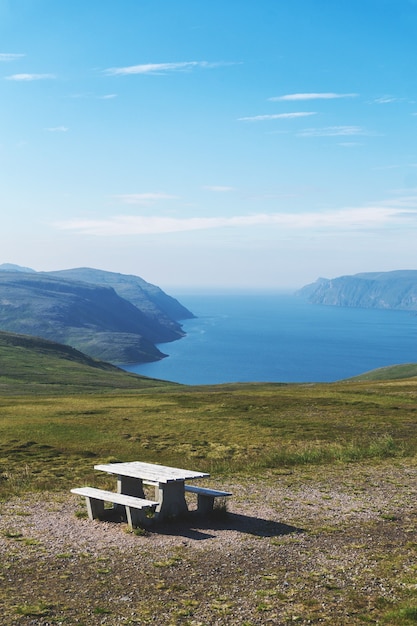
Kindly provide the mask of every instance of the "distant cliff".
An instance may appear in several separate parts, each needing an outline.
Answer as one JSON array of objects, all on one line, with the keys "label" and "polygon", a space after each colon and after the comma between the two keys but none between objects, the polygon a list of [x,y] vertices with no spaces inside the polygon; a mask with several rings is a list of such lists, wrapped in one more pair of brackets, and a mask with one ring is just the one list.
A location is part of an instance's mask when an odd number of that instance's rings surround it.
[{"label": "distant cliff", "polygon": [[371,273],[364,273],[339,277],[332,279],[319,278],[316,282],[306,286],[297,292],[300,296],[306,297],[310,302],[317,304],[351,307],[397,309],[413,311],[417,310],[417,270],[400,270],[391,272]]},{"label": "distant cliff", "polygon": [[173,341],[184,336],[180,320],[194,317],[192,313],[157,287],[138,277],[85,268],[45,273],[8,265],[0,265],[0,330],[40,337],[71,346],[92,357],[115,363],[128,363],[154,361],[165,357],[154,344]]}]

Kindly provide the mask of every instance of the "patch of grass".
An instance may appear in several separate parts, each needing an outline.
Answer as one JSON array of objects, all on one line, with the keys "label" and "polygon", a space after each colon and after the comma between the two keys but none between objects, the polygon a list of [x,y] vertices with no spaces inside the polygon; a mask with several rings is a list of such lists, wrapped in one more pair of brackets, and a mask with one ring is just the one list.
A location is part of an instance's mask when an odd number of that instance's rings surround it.
[{"label": "patch of grass", "polygon": [[95,607],[93,613],[96,615],[106,615],[111,614],[111,610],[108,609],[103,607]]},{"label": "patch of grass", "polygon": [[42,543],[38,540],[33,538],[23,538],[23,543],[26,545],[31,546],[35,545],[39,545]]},{"label": "patch of grass", "polygon": [[19,540],[23,539],[23,535],[21,532],[17,531],[9,530],[5,530],[3,533],[4,536],[9,539],[15,539]]},{"label": "patch of grass", "polygon": [[216,612],[222,615],[227,616],[232,614],[234,604],[227,598],[219,598],[211,602],[211,609]]},{"label": "patch of grass", "polygon": [[386,624],[391,624],[397,626],[405,626],[417,623],[417,606],[411,605],[413,606],[407,606],[393,610],[389,611],[385,616],[384,620]]},{"label": "patch of grass", "polygon": [[165,560],[155,561],[153,563],[154,567],[160,568],[164,568],[171,567],[180,564],[182,560],[181,556],[175,555]]},{"label": "patch of grass", "polygon": [[62,559],[69,559],[73,557],[72,553],[68,552],[69,553],[60,553],[56,555],[57,558]]},{"label": "patch of grass", "polygon": [[25,604],[19,605],[15,607],[15,612],[19,615],[29,617],[41,617],[48,616],[51,612],[51,607],[43,603],[37,604]]},{"label": "patch of grass", "polygon": [[395,521],[399,518],[396,515],[387,513],[383,513],[382,515],[381,513],[381,518],[386,521]]}]

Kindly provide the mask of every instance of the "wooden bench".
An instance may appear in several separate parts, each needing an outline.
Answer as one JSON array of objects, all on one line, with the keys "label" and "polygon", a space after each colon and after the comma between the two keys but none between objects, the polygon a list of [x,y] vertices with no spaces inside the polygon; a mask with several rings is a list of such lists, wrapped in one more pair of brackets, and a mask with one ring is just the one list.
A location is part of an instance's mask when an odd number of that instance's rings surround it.
[{"label": "wooden bench", "polygon": [[213,510],[215,497],[224,498],[228,497],[232,495],[232,493],[228,492],[201,487],[186,484],[184,488],[186,492],[197,494],[197,509],[198,513],[205,514],[210,514]]},{"label": "wooden bench", "polygon": [[115,505],[119,505],[124,506],[128,525],[132,529],[146,522],[146,511],[154,511],[158,503],[153,501],[91,487],[83,487],[71,489],[72,493],[85,497],[89,519],[103,519],[105,516],[104,502],[110,502]]}]

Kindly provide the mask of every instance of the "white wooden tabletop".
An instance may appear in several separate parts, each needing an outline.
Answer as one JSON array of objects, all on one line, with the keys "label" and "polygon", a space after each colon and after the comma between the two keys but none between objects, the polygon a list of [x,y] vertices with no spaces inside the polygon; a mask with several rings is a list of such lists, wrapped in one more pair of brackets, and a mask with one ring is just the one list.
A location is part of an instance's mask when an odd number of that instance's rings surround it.
[{"label": "white wooden tabletop", "polygon": [[153,464],[141,462],[126,462],[122,463],[99,464],[94,466],[94,469],[122,476],[126,476],[159,483],[166,483],[208,477],[208,473],[170,467],[157,464]]}]

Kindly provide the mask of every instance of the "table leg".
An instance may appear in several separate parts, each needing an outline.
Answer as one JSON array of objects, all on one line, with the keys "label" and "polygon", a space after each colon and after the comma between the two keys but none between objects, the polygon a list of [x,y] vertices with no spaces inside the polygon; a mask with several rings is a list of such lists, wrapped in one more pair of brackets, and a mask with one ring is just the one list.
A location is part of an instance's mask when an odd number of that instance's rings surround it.
[{"label": "table leg", "polygon": [[177,517],[187,513],[188,509],[185,498],[184,481],[177,481],[170,483],[159,483],[158,496],[158,503],[156,510],[158,520]]},{"label": "table leg", "polygon": [[117,492],[123,494],[145,499],[142,480],[137,478],[134,478],[126,476],[118,476],[117,483]]}]

